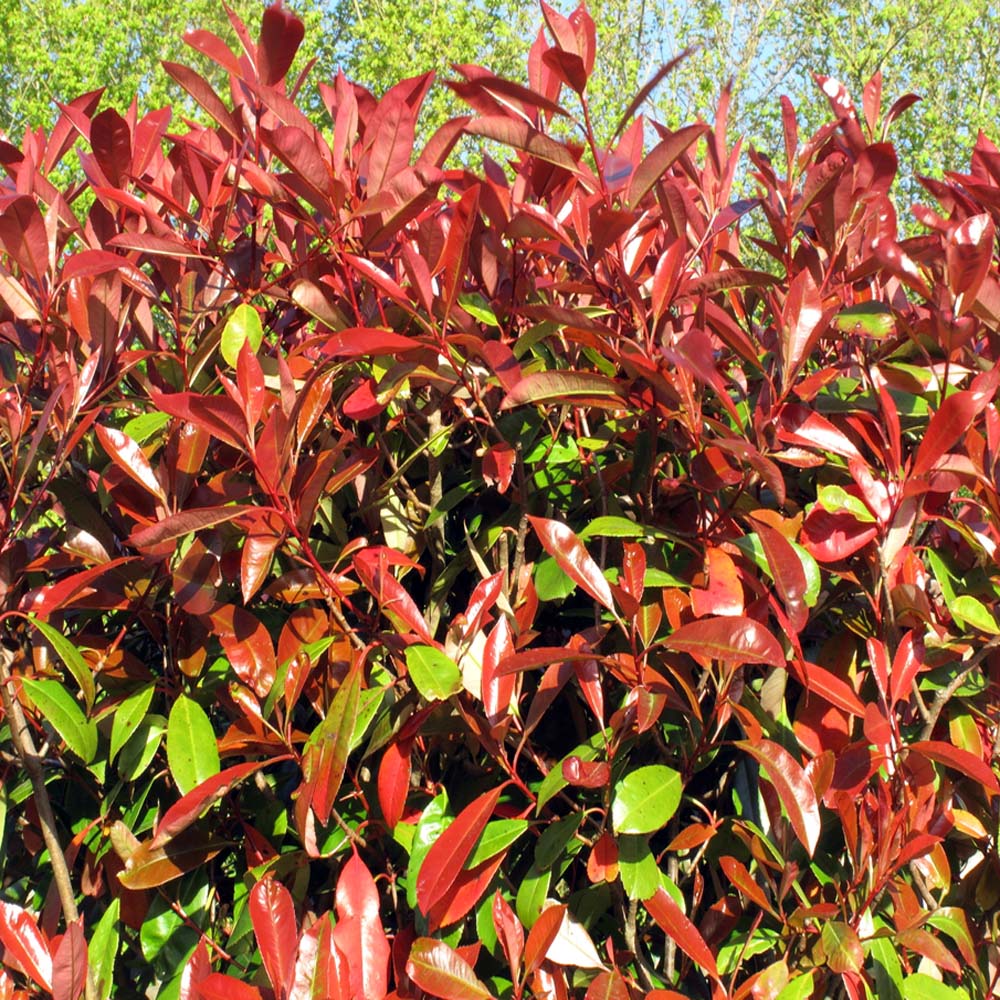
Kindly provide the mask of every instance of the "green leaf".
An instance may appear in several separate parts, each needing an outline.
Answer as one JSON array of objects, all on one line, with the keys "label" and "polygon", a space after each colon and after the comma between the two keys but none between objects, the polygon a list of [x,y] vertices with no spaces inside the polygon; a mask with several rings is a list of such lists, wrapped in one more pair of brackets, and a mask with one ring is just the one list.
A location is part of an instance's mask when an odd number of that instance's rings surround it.
[{"label": "green leaf", "polygon": [[143,444],[168,425],[171,419],[169,414],[158,411],[155,411],[138,415],[126,422],[122,429],[124,433],[138,443]]},{"label": "green leaf", "polygon": [[776,1000],[807,1000],[812,995],[814,988],[814,973],[810,971],[794,978],[781,990]]},{"label": "green leaf", "polygon": [[639,768],[622,777],[615,785],[612,806],[612,819],[615,831],[620,834],[647,834],[657,831],[667,824],[679,805],[682,791],[681,780],[678,772],[663,765],[651,765]]},{"label": "green leaf", "polygon": [[244,344],[249,342],[251,351],[256,355],[263,338],[263,331],[259,315],[256,309],[248,304],[244,303],[237,307],[227,321],[222,334],[220,348],[223,358],[232,367],[236,367],[240,352]]},{"label": "green leaf", "polygon": [[522,878],[518,887],[515,902],[515,910],[518,918],[525,927],[531,929],[541,912],[548,895],[551,875],[551,869],[540,870],[534,862],[526,875]]},{"label": "green leaf", "polygon": [[111,736],[111,745],[109,755],[109,763],[113,762],[118,753],[136,731],[146,715],[155,692],[155,685],[149,684],[144,686],[120,703],[114,711]]},{"label": "green leaf", "polygon": [[430,849],[446,828],[451,819],[447,816],[448,806],[447,793],[443,791],[423,809],[413,837],[407,871],[407,900],[411,910],[416,910],[416,885],[421,865]]},{"label": "green leaf", "polygon": [[561,568],[553,557],[545,556],[537,562],[534,574],[535,589],[539,600],[543,602],[549,602],[563,600],[575,591],[576,585],[573,581]]},{"label": "green leaf", "polygon": [[859,498],[849,493],[839,485],[832,484],[821,487],[818,493],[818,500],[822,507],[830,513],[847,512],[853,515],[858,522],[867,523],[875,522],[875,517],[864,502]]},{"label": "green leaf", "polygon": [[462,681],[460,669],[453,660],[441,651],[427,645],[413,645],[406,649],[405,656],[410,676],[420,694],[429,701],[446,699],[462,691]]},{"label": "green leaf", "polygon": [[86,719],[82,710],[71,694],[56,680],[23,678],[22,685],[40,711],[66,744],[67,748],[88,764],[93,761],[97,751],[98,739],[96,724]]},{"label": "green leaf", "polygon": [[459,296],[458,301],[462,308],[478,321],[492,327],[499,327],[499,321],[484,297],[475,293],[466,293]]},{"label": "green leaf", "polygon": [[665,539],[669,537],[667,533],[657,528],[636,523],[625,517],[607,515],[594,518],[577,536],[582,540],[598,537],[641,538],[648,537]]},{"label": "green leaf", "polygon": [[833,318],[833,324],[839,330],[846,333],[863,333],[876,339],[881,339],[891,333],[895,326],[893,315],[889,307],[879,302],[871,301],[853,305],[838,312]]},{"label": "green leaf", "polygon": [[913,973],[904,979],[902,985],[902,1000],[968,1000],[968,992],[956,988],[950,987],[923,973]]},{"label": "green leaf", "polygon": [[890,936],[877,936],[870,939],[866,944],[875,986],[875,993],[879,1000],[901,1000],[903,973],[897,948]]},{"label": "green leaf", "polygon": [[617,838],[619,853],[619,872],[624,890],[629,899],[637,901],[651,897],[662,884],[662,877],[654,856],[650,849],[647,837],[640,835],[624,835]]},{"label": "green leaf", "polygon": [[515,842],[527,829],[529,825],[527,820],[513,819],[505,819],[491,822],[487,824],[470,857],[464,866],[470,870],[485,861],[499,854]]},{"label": "green leaf", "polygon": [[181,794],[186,794],[202,782],[218,773],[220,769],[220,762],[215,734],[208,716],[197,702],[183,694],[178,697],[170,712],[167,729],[167,758],[170,772]]},{"label": "green leaf", "polygon": [[88,961],[93,977],[97,1000],[106,1000],[110,997],[114,976],[114,968],[120,942],[118,927],[120,899],[114,898],[101,917],[92,933],[88,948]]},{"label": "green leaf", "polygon": [[828,968],[837,973],[858,973],[863,962],[863,948],[856,931],[845,921],[828,921],[822,926],[821,939],[826,955]]},{"label": "green leaf", "polygon": [[969,595],[962,595],[955,598],[949,609],[956,619],[991,635],[1000,635],[1000,627],[995,618],[981,601]]},{"label": "green leaf", "polygon": [[48,624],[29,614],[30,622],[52,646],[76,681],[83,694],[87,712],[92,709],[95,697],[95,686],[91,669],[73,643],[60,632]]},{"label": "green leaf", "polygon": [[127,782],[136,781],[145,771],[160,746],[168,722],[162,715],[151,714],[140,720],[135,732],[122,747],[118,759],[118,774]]}]

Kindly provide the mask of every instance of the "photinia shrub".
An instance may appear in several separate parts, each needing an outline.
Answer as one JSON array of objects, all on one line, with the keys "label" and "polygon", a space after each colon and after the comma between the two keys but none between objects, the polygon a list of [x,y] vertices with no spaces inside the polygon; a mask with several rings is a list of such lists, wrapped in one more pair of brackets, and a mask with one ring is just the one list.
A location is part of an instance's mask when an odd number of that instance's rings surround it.
[{"label": "photinia shrub", "polygon": [[[991,997],[1000,982],[997,855],[1000,634],[999,150],[981,135],[968,172],[922,182],[933,205],[912,208],[926,235],[897,238],[891,123],[915,98],[884,107],[877,74],[857,107],[836,80],[818,77],[834,117],[808,139],[783,100],[784,150],[748,153],[756,195],[735,199],[742,149],[727,136],[725,89],[714,121],[672,130],[636,114],[666,68],[627,107],[610,147],[594,138],[585,97],[596,33],[585,7],[565,17],[546,5],[524,85],[466,65],[449,84],[470,109],[414,147],[430,74],[398,82],[378,98],[342,77],[319,86],[330,120],[318,127],[295,104],[305,79],[287,79],[303,26],[279,1],[265,11],[257,39],[233,16],[240,52],[201,30],[186,39],[229,74],[224,96],[183,65],[164,66],[204,113],[199,122],[99,108],[99,93],[67,103],[54,130],[0,145],[0,550],[2,731],[0,997],[381,1000],[611,1000]],[[82,181],[62,191],[48,178],[77,142]],[[457,142],[487,140],[479,165],[450,166]]]}]

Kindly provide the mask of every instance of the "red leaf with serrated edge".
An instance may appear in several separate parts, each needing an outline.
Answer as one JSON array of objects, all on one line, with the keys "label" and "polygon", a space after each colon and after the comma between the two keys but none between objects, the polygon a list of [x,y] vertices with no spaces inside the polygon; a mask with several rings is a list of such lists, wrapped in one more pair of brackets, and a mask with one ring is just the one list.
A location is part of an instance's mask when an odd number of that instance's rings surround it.
[{"label": "red leaf with serrated edge", "polygon": [[473,969],[457,952],[444,942],[425,937],[414,940],[406,966],[406,974],[419,989],[441,1000],[492,1000],[492,995],[487,987],[477,978]]},{"label": "red leaf with serrated edge", "polygon": [[524,949],[524,976],[528,977],[539,968],[560,931],[567,911],[567,906],[558,904],[545,907],[531,927]]},{"label": "red leaf with serrated edge", "polygon": [[507,959],[510,968],[512,981],[517,982],[520,977],[521,958],[524,950],[524,934],[523,927],[498,889],[495,894],[492,909],[493,922],[497,937]]},{"label": "red leaf with serrated edge", "polygon": [[304,35],[304,23],[291,12],[283,9],[282,0],[275,0],[264,9],[257,49],[257,68],[261,83],[268,87],[282,80],[290,68]]},{"label": "red leaf with serrated edge", "polygon": [[768,740],[754,744],[744,740],[735,744],[753,757],[762,765],[784,808],[794,831],[811,858],[815,851],[821,830],[819,808],[814,789],[805,771],[783,746]]},{"label": "red leaf with serrated edge", "polygon": [[167,501],[164,491],[151,465],[139,446],[133,439],[120,430],[96,424],[95,429],[102,446],[112,461],[134,481],[166,505]]},{"label": "red leaf with serrated edge", "polygon": [[501,664],[514,653],[513,635],[506,615],[501,615],[487,637],[482,656],[482,696],[485,712],[491,724],[495,725],[508,715],[515,685],[515,676],[509,673],[501,674],[499,669]]},{"label": "red leaf with serrated edge", "polygon": [[478,797],[463,810],[434,843],[425,857],[417,877],[416,894],[419,907],[424,914],[429,914],[436,903],[447,895],[474,848],[495,809],[503,790],[502,785]]},{"label": "red leaf with serrated edge", "polygon": [[911,472],[913,478],[924,476],[933,469],[938,460],[951,448],[969,428],[975,419],[986,407],[995,395],[1000,377],[1000,368],[994,368],[989,372],[977,377],[971,389],[955,393],[944,400],[940,408],[931,418],[921,439]]},{"label": "red leaf with serrated edge", "polygon": [[216,634],[230,663],[240,680],[249,687],[260,697],[266,697],[273,684],[277,667],[273,644],[268,631],[257,617],[243,608],[229,604],[212,612],[210,617]]},{"label": "red leaf with serrated edge", "polygon": [[80,920],[69,924],[65,932],[61,937],[52,959],[52,1000],[77,1000],[84,991],[87,977],[88,961],[87,944]]},{"label": "red leaf with serrated edge", "polygon": [[186,829],[245,778],[263,767],[290,758],[287,754],[267,760],[242,763],[225,769],[198,785],[171,806],[157,824],[155,835],[148,846],[154,850],[163,846],[174,837]]},{"label": "red leaf with serrated edge", "polygon": [[691,604],[694,615],[699,618],[710,616],[742,616],[744,612],[744,593],[738,570],[732,558],[721,549],[713,547],[706,552],[708,585],[705,589],[695,588],[691,590]]},{"label": "red leaf with serrated edge", "polygon": [[293,900],[287,888],[273,877],[268,876],[257,882],[251,891],[248,906],[252,924],[265,970],[279,1000],[285,997],[290,988],[295,966],[298,936],[298,929]]},{"label": "red leaf with serrated edge", "polygon": [[609,610],[614,612],[614,601],[610,586],[597,563],[593,560],[580,540],[568,526],[558,521],[529,515],[529,520],[544,548],[555,560],[564,573],[589,595]]},{"label": "red leaf with serrated edge", "polygon": [[0,901],[0,942],[8,954],[33,981],[48,991],[52,992],[52,977],[53,967],[48,942],[32,914],[16,904]]},{"label": "red leaf with serrated edge", "polygon": [[658,925],[691,959],[714,979],[719,980],[718,966],[714,955],[699,931],[663,888],[659,887],[653,896],[642,903]]},{"label": "red leaf with serrated edge", "polygon": [[349,970],[351,992],[357,1000],[383,1000],[387,992],[390,946],[380,919],[378,891],[371,874],[356,853],[352,853],[342,869],[337,885],[335,899],[338,922],[334,930],[334,942],[346,957]]},{"label": "red leaf with serrated edge", "polygon": [[695,621],[683,626],[663,641],[666,648],[687,653],[698,657],[720,660],[734,664],[763,663],[782,668],[785,663],[785,655],[778,641],[761,623],[747,617],[718,617]]},{"label": "red leaf with serrated edge", "polygon": [[428,645],[435,645],[423,616],[408,593],[392,574],[383,551],[379,549],[364,549],[353,556],[353,564],[361,582],[373,597],[377,600],[382,611],[400,632],[410,631]]},{"label": "red leaf with serrated edge", "polygon": [[942,741],[926,740],[909,744],[908,749],[949,767],[976,781],[989,793],[1000,794],[1000,783],[989,765],[968,751]]},{"label": "red leaf with serrated edge", "polygon": [[388,829],[392,831],[402,818],[408,793],[410,789],[411,764],[410,757],[413,740],[402,740],[397,738],[385,748],[379,766],[377,782],[377,792],[380,806]]},{"label": "red leaf with serrated edge", "polygon": [[175,540],[188,534],[234,520],[246,515],[259,513],[259,508],[242,505],[226,505],[186,510],[170,516],[154,524],[134,530],[128,540],[138,549],[147,549],[165,542]]},{"label": "red leaf with serrated edge", "polygon": [[235,977],[219,973],[212,973],[196,985],[196,995],[203,1000],[262,1000],[260,990],[256,987],[245,983]]}]

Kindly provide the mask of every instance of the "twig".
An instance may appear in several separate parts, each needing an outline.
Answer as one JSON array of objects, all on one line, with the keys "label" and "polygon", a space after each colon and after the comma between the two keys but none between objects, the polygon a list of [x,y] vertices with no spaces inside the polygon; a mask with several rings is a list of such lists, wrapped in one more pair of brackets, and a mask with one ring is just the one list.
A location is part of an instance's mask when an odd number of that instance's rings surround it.
[{"label": "twig", "polygon": [[[0,645],[0,695],[6,716],[9,721],[14,745],[31,782],[42,835],[48,850],[54,879],[58,893],[65,924],[77,923],[79,919],[69,868],[56,831],[56,821],[46,786],[40,758],[35,748],[31,733],[20,703],[11,690],[11,668],[14,653]],[[88,973],[85,990],[86,1000],[96,1000],[96,991],[92,976]]]},{"label": "twig", "polygon": [[928,710],[926,721],[920,736],[920,740],[927,740],[931,738],[938,719],[945,706],[951,699],[967,678],[993,650],[1000,646],[1000,635],[991,639],[975,654],[971,658],[967,664],[952,680],[947,686],[938,692]]}]

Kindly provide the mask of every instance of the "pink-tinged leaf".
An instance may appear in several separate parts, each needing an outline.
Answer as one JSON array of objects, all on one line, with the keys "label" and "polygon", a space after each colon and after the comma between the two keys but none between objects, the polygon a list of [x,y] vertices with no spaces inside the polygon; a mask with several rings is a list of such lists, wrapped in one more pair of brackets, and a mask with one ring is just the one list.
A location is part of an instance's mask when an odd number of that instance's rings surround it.
[{"label": "pink-tinged leaf", "polygon": [[262,1000],[260,990],[256,987],[245,983],[235,977],[219,973],[212,973],[198,983],[195,988],[197,997],[201,1000]]},{"label": "pink-tinged leaf", "polygon": [[257,50],[257,68],[261,83],[268,87],[281,81],[289,70],[304,36],[304,23],[290,11],[283,8],[282,0],[274,0],[265,8],[262,18]]},{"label": "pink-tinged leaf", "polygon": [[790,283],[782,312],[781,350],[783,367],[782,384],[786,391],[790,388],[792,381],[811,351],[823,327],[823,312],[822,297],[809,269],[804,267]]},{"label": "pink-tinged leaf", "polygon": [[198,1000],[197,985],[211,975],[211,960],[209,956],[207,945],[203,938],[197,945],[185,964],[181,977],[178,1000]]},{"label": "pink-tinged leaf", "polygon": [[1000,377],[1000,369],[994,368],[989,372],[978,377],[969,390],[957,392],[945,399],[940,408],[932,417],[922,438],[915,459],[911,474],[915,478],[923,476],[932,470],[939,459],[964,435],[975,419],[986,407],[994,397]]},{"label": "pink-tinged leaf", "polygon": [[505,442],[491,446],[483,457],[483,463],[482,468],[484,481],[489,485],[494,486],[502,496],[509,488],[511,483],[516,462],[516,450],[510,445]]},{"label": "pink-tinged leaf", "polygon": [[614,970],[610,972],[602,972],[592,981],[588,987],[584,1000],[630,1000],[630,995],[627,985],[619,972]]},{"label": "pink-tinged leaf", "polygon": [[696,617],[701,618],[708,616],[742,616],[744,612],[744,599],[743,586],[736,566],[732,558],[720,548],[712,547],[706,552],[708,584],[706,589],[695,588],[691,589],[691,607]]},{"label": "pink-tinged leaf", "polygon": [[821,666],[805,661],[800,661],[800,669],[804,677],[807,690],[818,695],[830,704],[859,718],[864,718],[865,706],[854,690],[849,684]]},{"label": "pink-tinged leaf", "polygon": [[59,279],[63,284],[75,278],[86,277],[93,277],[119,270],[126,271],[144,280],[145,276],[134,267],[128,259],[105,250],[91,249],[76,253],[65,260]]},{"label": "pink-tinged leaf", "polygon": [[698,620],[684,625],[663,641],[666,648],[688,653],[697,657],[719,660],[732,664],[763,663],[778,667],[785,666],[785,655],[779,642],[759,621],[745,617],[717,617]]},{"label": "pink-tinged leaf", "polygon": [[996,238],[995,226],[989,214],[983,213],[966,218],[948,238],[945,247],[948,282],[953,295],[957,298],[961,296],[966,311],[971,306],[989,270],[993,257]]},{"label": "pink-tinged leaf", "polygon": [[267,696],[273,684],[277,666],[273,644],[268,631],[261,621],[249,611],[228,603],[211,613],[211,620],[216,634],[230,663],[240,680],[262,698]]},{"label": "pink-tinged leaf", "polygon": [[494,896],[492,911],[494,928],[509,965],[512,981],[517,981],[520,976],[521,959],[525,944],[523,927],[498,889]]},{"label": "pink-tinged leaf", "polygon": [[441,299],[444,316],[448,317],[466,278],[473,230],[478,217],[480,185],[473,185],[464,192],[459,200],[450,206],[449,228],[436,269],[440,269],[442,282]]},{"label": "pink-tinged leaf", "polygon": [[424,914],[429,914],[436,903],[448,894],[494,812],[503,790],[501,786],[479,796],[463,810],[434,843],[423,860],[417,877],[416,894],[419,907]]},{"label": "pink-tinged leaf", "polygon": [[195,424],[220,440],[241,451],[247,447],[247,431],[246,420],[241,408],[235,401],[225,396],[205,396],[191,392],[164,394],[152,388],[149,397],[158,410]]},{"label": "pink-tinged leaf", "polygon": [[552,944],[558,935],[567,909],[565,905],[553,905],[543,909],[531,928],[524,949],[524,976],[528,977],[542,964]]},{"label": "pink-tinged leaf", "polygon": [[44,619],[73,599],[77,598],[85,592],[92,592],[94,584],[105,574],[118,567],[132,561],[134,557],[121,557],[73,574],[53,584],[27,594],[21,605],[23,610]]},{"label": "pink-tinged leaf", "polygon": [[49,242],[43,217],[36,202],[28,196],[20,196],[10,203],[0,217],[0,245],[17,263],[24,273],[41,283],[48,271],[49,259]]},{"label": "pink-tinged leaf", "polygon": [[822,926],[821,939],[830,970],[838,974],[857,973],[862,967],[864,960],[864,952],[862,943],[857,933],[848,923],[841,921],[828,921]]},{"label": "pink-tinged leaf", "polygon": [[78,1000],[85,988],[88,966],[88,954],[87,945],[82,926],[82,919],[69,924],[55,949],[52,962],[52,1000]]},{"label": "pink-tinged leaf", "polygon": [[351,991],[356,1000],[383,1000],[387,992],[390,946],[381,922],[377,887],[369,871],[356,853],[352,853],[341,872],[336,888],[336,906],[338,922],[334,930],[335,945],[345,954],[349,970]]},{"label": "pink-tinged leaf", "polygon": [[19,281],[5,268],[0,265],[0,298],[11,310],[15,318],[26,321],[39,322],[41,318],[38,306],[33,298]]},{"label": "pink-tinged leaf", "polygon": [[630,209],[635,209],[646,195],[671,167],[689,148],[695,141],[710,131],[707,125],[697,124],[683,127],[662,141],[648,153],[633,175],[629,188],[627,204]]},{"label": "pink-tinged leaf", "polygon": [[558,521],[529,515],[529,520],[544,549],[552,556],[566,575],[589,595],[614,614],[615,610],[613,595],[609,583],[576,534],[566,525]]},{"label": "pink-tinged leaf", "polygon": [[444,942],[428,938],[418,938],[411,947],[406,966],[406,974],[419,989],[441,1000],[493,1000],[489,990],[476,976],[471,966],[457,952]]},{"label": "pink-tinged leaf", "polygon": [[356,662],[337,691],[326,717],[312,733],[303,752],[304,793],[308,789],[308,798],[312,809],[321,825],[327,823],[343,779],[358,712],[362,671],[360,662]]},{"label": "pink-tinged leaf", "polygon": [[623,113],[614,131],[613,136],[617,137],[662,80],[693,52],[694,48],[688,48],[659,68],[635,96]]},{"label": "pink-tinged leaf", "polygon": [[238,60],[226,43],[212,32],[200,29],[185,31],[182,37],[186,44],[210,58],[221,67],[235,76],[239,76],[242,72]]},{"label": "pink-tinged leaf", "polygon": [[989,765],[968,751],[945,742],[933,740],[924,740],[909,744],[908,749],[931,759],[975,780],[989,793],[1000,794],[1000,783]]},{"label": "pink-tinged leaf", "polygon": [[291,984],[288,991],[288,1000],[314,1000],[315,995],[330,996],[330,1000],[339,1000],[339,997],[314,991],[314,984],[318,985],[318,965],[320,960],[322,945],[321,939],[324,933],[329,934],[329,915],[325,915],[300,935]]},{"label": "pink-tinged leaf", "polygon": [[781,745],[768,740],[762,740],[757,743],[742,741],[735,744],[755,758],[765,770],[780,799],[794,831],[810,857],[814,854],[821,830],[821,821],[817,799],[812,785],[805,771]]},{"label": "pink-tinged leaf", "polygon": [[808,609],[805,603],[805,597],[808,587],[804,569],[800,558],[787,538],[774,528],[761,522],[757,522],[756,529],[778,593],[782,600],[790,623],[795,630],[802,630],[808,619]]},{"label": "pink-tinged leaf", "polygon": [[718,982],[719,976],[718,969],[715,957],[702,935],[671,897],[663,888],[659,887],[654,895],[642,902],[645,907],[660,928],[701,968]]},{"label": "pink-tinged leaf", "polygon": [[427,348],[425,344],[414,338],[375,328],[350,328],[340,331],[331,337],[320,347],[320,351],[326,356],[333,358],[367,358],[379,355],[393,355]]},{"label": "pink-tinged leaf", "polygon": [[279,760],[287,759],[287,755],[262,761],[245,762],[225,769],[198,785],[171,806],[157,824],[155,834],[150,844],[151,849],[159,848],[186,829],[249,775]]},{"label": "pink-tinged leaf", "polygon": [[[105,244],[111,247],[137,251],[154,256],[164,256],[172,258],[187,258],[209,260],[207,256],[195,250],[181,239],[173,236],[126,232],[112,237]],[[107,193],[103,190],[97,193]]]},{"label": "pink-tinged leaf", "polygon": [[238,505],[211,507],[182,511],[154,524],[134,530],[130,538],[131,544],[140,549],[147,549],[201,530],[234,520],[245,515],[259,513],[260,508]]},{"label": "pink-tinged leaf", "polygon": [[113,462],[133,480],[165,505],[167,501],[164,491],[154,471],[145,455],[137,443],[123,431],[97,424],[95,430],[103,448]]},{"label": "pink-tinged leaf", "polygon": [[846,559],[867,545],[877,537],[878,529],[877,524],[860,522],[851,513],[844,511],[832,513],[817,504],[805,518],[799,541],[818,562],[836,562]]},{"label": "pink-tinged leaf", "polygon": [[383,97],[377,110],[368,123],[365,135],[367,151],[360,164],[360,171],[366,186],[366,192],[370,198],[382,192],[394,178],[410,165],[415,135],[415,112],[401,95],[390,92]]},{"label": "pink-tinged leaf", "polygon": [[511,147],[522,150],[530,155],[549,162],[575,173],[579,169],[577,161],[569,148],[530,126],[527,122],[500,115],[474,117],[466,126],[466,133],[474,135],[479,135]]},{"label": "pink-tinged leaf", "polygon": [[298,938],[298,929],[293,900],[287,888],[275,878],[269,876],[257,882],[251,891],[248,906],[257,943],[266,972],[279,1000],[283,1000],[290,988],[294,972]]},{"label": "pink-tinged leaf", "polygon": [[449,926],[464,918],[474,906],[478,903],[495,879],[498,871],[506,859],[506,850],[492,858],[488,859],[471,869],[463,869],[454,882],[451,893],[437,903],[428,916],[428,928],[432,930]]},{"label": "pink-tinged leaf", "polygon": [[903,636],[894,655],[890,677],[890,699],[893,706],[902,701],[907,702],[912,694],[913,683],[920,672],[927,667],[924,658],[924,642],[911,630]]},{"label": "pink-tinged leaf", "polygon": [[520,379],[501,402],[500,409],[505,410],[521,405],[532,404],[564,404],[596,407],[615,410],[624,408],[626,404],[617,382],[603,375],[580,372],[554,370],[532,373]]},{"label": "pink-tinged leaf", "polygon": [[48,942],[32,914],[16,904],[0,901],[0,942],[5,950],[34,982],[46,990],[52,991],[53,964]]}]

